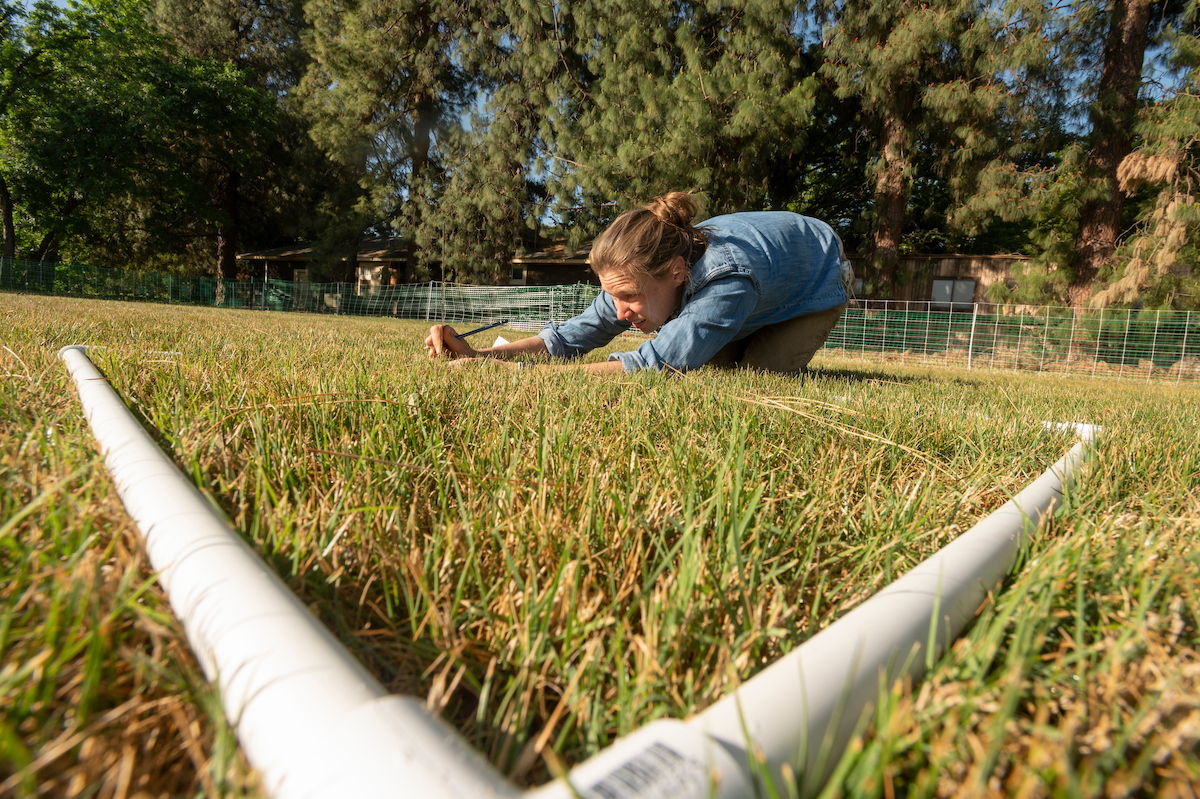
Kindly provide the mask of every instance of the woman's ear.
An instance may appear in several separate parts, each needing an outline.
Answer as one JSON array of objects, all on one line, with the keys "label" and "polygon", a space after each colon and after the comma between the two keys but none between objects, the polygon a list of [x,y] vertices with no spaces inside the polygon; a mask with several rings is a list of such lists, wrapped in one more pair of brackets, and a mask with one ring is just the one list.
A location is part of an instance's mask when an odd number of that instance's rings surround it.
[{"label": "woman's ear", "polygon": [[672,263],[671,272],[672,281],[676,287],[683,285],[687,282],[689,270],[687,262],[683,256],[676,256]]}]

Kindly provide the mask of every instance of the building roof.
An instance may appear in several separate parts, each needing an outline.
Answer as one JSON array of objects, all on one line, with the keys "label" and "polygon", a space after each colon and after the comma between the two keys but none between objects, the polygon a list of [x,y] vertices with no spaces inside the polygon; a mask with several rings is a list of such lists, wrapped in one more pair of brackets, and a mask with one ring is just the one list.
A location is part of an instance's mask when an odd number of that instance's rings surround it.
[{"label": "building roof", "polygon": [[[357,261],[362,262],[391,262],[405,260],[405,242],[398,238],[374,238],[362,240]],[[266,250],[237,254],[236,259],[250,261],[308,261],[312,258],[313,245],[299,243]],[[348,260],[343,256],[342,261]]]},{"label": "building roof", "polygon": [[568,256],[565,242],[555,243],[532,253],[516,256],[511,260],[514,264],[537,265],[541,264],[548,265],[554,264],[573,265],[587,265],[591,247],[593,241],[589,241],[582,244]]}]

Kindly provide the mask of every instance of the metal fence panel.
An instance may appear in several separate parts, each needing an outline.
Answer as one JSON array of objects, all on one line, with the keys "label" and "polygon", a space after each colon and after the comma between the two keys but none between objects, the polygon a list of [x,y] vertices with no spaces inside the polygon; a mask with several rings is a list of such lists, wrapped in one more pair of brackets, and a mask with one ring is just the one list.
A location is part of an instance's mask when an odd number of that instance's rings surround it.
[{"label": "metal fence panel", "polygon": [[[1013,370],[1176,382],[1200,380],[1200,313],[1191,311],[1041,307],[1002,308],[994,313],[995,306],[864,300],[849,306],[823,347],[830,354],[902,363],[963,366],[969,369]],[[0,290],[36,294],[275,311],[380,316],[471,324],[506,318],[510,327],[533,332],[549,321],[561,322],[584,311],[601,291],[598,287],[582,284],[559,286],[472,286],[435,282],[394,286],[300,283],[278,280],[218,281],[213,278],[7,259],[0,259]]]},{"label": "metal fence panel", "polygon": [[1011,312],[983,312],[977,303],[967,311],[936,310],[933,303],[866,301],[859,307],[849,307],[825,344],[826,353],[904,363],[938,363],[962,365],[970,369],[1033,371],[1132,379],[1184,381],[1200,379],[1200,312],[1111,308],[1088,310],[1055,307],[1027,308]]}]

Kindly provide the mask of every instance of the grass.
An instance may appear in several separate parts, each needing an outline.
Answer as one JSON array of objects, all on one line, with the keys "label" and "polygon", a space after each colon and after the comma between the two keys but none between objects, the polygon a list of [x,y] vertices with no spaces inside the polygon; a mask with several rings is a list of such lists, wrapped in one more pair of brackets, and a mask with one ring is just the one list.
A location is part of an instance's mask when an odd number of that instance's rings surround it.
[{"label": "grass", "polygon": [[986,515],[1054,462],[1072,443],[1040,420],[1086,420],[1106,427],[1067,514],[1041,533],[1007,586],[922,685],[896,687],[840,764],[830,795],[1086,795],[1183,791],[1200,776],[1195,535],[1200,516],[1195,435],[1200,408],[1196,389],[823,361],[809,380],[703,371],[680,378],[638,374],[609,380],[563,373],[447,368],[423,357],[421,323],[225,311],[0,295],[0,565],[0,791],[88,796],[257,795],[257,787],[155,584],[105,473],[56,350],[66,343],[104,344],[96,363],[164,447],[306,603],[390,690],[420,695],[520,784],[537,784],[656,717],[684,717],[702,709]]}]

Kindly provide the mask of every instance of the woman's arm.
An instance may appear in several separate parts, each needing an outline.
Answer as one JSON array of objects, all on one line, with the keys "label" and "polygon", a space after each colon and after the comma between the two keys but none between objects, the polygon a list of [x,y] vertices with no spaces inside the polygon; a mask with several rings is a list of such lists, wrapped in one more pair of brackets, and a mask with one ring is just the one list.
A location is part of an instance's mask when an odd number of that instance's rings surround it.
[{"label": "woman's arm", "polygon": [[468,358],[481,357],[508,358],[548,353],[545,343],[541,338],[535,336],[498,346],[476,350],[467,341],[458,338],[455,330],[448,325],[433,325],[424,343],[430,357]]},{"label": "woman's arm", "polygon": [[[465,341],[457,338],[452,326],[434,324],[425,342],[430,357],[447,357],[467,361],[479,358],[514,359],[519,360],[520,356],[544,354],[548,352],[545,342],[542,338],[535,336],[498,346],[476,350]],[[541,368],[564,370],[580,370],[595,374],[613,374],[623,372],[625,367],[618,360],[595,363],[539,367]],[[523,363],[508,361],[503,366],[513,369],[522,369]]]}]

